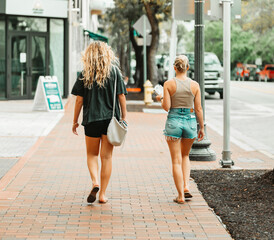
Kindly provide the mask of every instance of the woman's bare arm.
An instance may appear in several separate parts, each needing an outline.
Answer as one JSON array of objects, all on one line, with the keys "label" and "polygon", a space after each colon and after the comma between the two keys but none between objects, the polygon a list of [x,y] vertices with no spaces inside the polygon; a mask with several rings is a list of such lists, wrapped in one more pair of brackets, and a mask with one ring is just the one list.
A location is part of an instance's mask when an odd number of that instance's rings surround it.
[{"label": "woman's bare arm", "polygon": [[83,105],[83,97],[81,96],[77,96],[76,99],[74,110],[74,114],[73,123],[72,130],[74,134],[78,135],[77,131],[76,130],[77,127],[79,126],[78,121],[79,116]]},{"label": "woman's bare arm", "polygon": [[170,84],[169,82],[165,82],[164,85],[164,94],[162,104],[162,108],[166,111],[168,112],[171,106],[171,101],[170,94],[168,88],[169,84]]},{"label": "woman's bare arm", "polygon": [[198,120],[199,126],[200,128],[198,134],[198,141],[201,141],[204,137],[205,133],[204,132],[203,112],[203,111],[201,103],[201,95],[200,88],[198,83],[196,83],[196,90],[195,94],[194,105],[196,116]]},{"label": "woman's bare arm", "polygon": [[122,115],[121,119],[124,120],[126,120],[127,113],[126,104],[126,98],[124,94],[119,94],[118,97],[121,109]]}]

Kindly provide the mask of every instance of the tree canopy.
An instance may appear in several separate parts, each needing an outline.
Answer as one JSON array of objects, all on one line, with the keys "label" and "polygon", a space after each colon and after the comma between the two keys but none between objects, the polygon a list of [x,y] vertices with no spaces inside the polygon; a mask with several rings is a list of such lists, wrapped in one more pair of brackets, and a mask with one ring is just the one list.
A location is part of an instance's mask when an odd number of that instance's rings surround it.
[{"label": "tree canopy", "polygon": [[[147,15],[152,28],[151,32],[152,38],[151,44],[148,48],[148,78],[154,83],[157,79],[157,73],[155,61],[155,55],[157,52],[159,44],[159,22],[167,20],[170,16],[171,4],[171,0],[164,1],[154,0],[114,0],[115,8],[108,10],[105,16],[105,22],[109,33],[112,37],[111,41],[111,45],[117,49],[121,60],[125,58],[125,55],[130,55],[124,52],[129,51],[130,47],[128,43],[131,42],[135,53],[136,63],[136,70],[135,79],[138,85],[142,87],[144,81],[143,78],[143,71],[142,46],[137,45],[136,37],[137,33],[132,26],[143,14]],[[122,70],[128,68],[121,62]]]},{"label": "tree canopy", "polygon": [[[152,27],[151,36],[152,34],[152,42],[151,46],[147,47],[148,69],[148,78],[155,84],[157,80],[156,70],[155,55],[159,53],[159,49],[162,52],[168,52],[169,46],[169,41],[160,43],[159,41],[160,35],[160,27],[165,27],[167,36],[171,33],[166,26],[172,22],[167,20],[171,17],[171,0],[161,1],[163,0],[114,0],[115,8],[108,10],[105,15],[105,25],[110,36],[110,44],[116,49],[120,59],[123,72],[128,76],[129,74],[129,63],[131,48],[135,51],[136,69],[135,80],[138,86],[142,88],[143,82],[143,47],[138,45],[136,40],[138,33],[134,30],[132,26],[143,14],[147,15]],[[264,64],[274,62],[274,43],[273,38],[274,34],[273,29],[274,20],[273,13],[274,0],[250,0],[246,1],[242,1],[242,15],[241,19],[232,21],[231,26],[231,61],[234,66],[237,62],[248,63],[254,63],[257,57],[262,58]],[[223,54],[223,26],[222,21],[205,21],[205,51],[215,52],[222,62]],[[186,52],[194,51],[194,31],[188,33],[184,25],[178,25],[177,33],[178,39],[178,44],[185,44]],[[159,43],[164,45],[159,48]],[[159,24],[162,22],[166,24]]]}]

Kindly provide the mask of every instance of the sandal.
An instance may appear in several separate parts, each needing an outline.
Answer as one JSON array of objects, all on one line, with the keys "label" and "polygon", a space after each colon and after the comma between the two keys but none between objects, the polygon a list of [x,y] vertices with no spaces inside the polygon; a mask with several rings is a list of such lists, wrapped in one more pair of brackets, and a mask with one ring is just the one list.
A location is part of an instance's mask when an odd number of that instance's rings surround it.
[{"label": "sandal", "polygon": [[192,198],[193,197],[191,193],[189,192],[184,192],[184,197],[187,198]]},{"label": "sandal", "polygon": [[175,199],[172,200],[178,204],[184,204],[186,202],[183,200],[179,200],[177,196]]},{"label": "sandal", "polygon": [[99,190],[99,186],[97,185],[95,185],[91,191],[87,199],[88,204],[89,203],[93,203],[96,199],[96,194],[97,194]]}]

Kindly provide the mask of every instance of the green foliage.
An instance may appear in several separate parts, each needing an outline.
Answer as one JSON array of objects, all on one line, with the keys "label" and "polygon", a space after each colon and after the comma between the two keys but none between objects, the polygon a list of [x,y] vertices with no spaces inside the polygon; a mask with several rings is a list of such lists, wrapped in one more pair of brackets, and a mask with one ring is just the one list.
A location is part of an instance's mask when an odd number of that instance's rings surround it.
[{"label": "green foliage", "polygon": [[254,63],[256,58],[254,46],[253,45],[255,37],[254,33],[251,31],[243,31],[241,27],[238,25],[232,25],[231,34],[231,63],[235,65],[237,62],[248,63]]},{"label": "green foliage", "polygon": [[222,22],[218,21],[213,21],[215,22],[206,22],[205,26],[205,30],[204,34],[205,38],[205,51],[208,52],[213,52],[217,55],[220,60],[222,60],[223,56],[223,33]]},{"label": "green foliage", "polygon": [[194,52],[194,44],[195,40],[194,31],[191,31],[187,33],[187,38],[185,39],[186,49],[187,52]]},{"label": "green foliage", "polygon": [[141,0],[142,3],[147,4],[148,4],[155,14],[159,22],[164,21],[166,21],[171,18],[171,8],[172,0],[164,0],[166,1],[160,0]]},{"label": "green foliage", "polygon": [[189,34],[188,33],[188,32],[185,26],[181,24],[177,25],[177,39],[178,45],[182,39]]},{"label": "green foliage", "polygon": [[[237,62],[248,63],[255,63],[256,58],[261,57],[264,63],[273,63],[273,51],[274,47],[273,36],[273,30],[268,30],[265,34],[261,34],[251,31],[253,30],[244,31],[240,25],[232,22],[231,31],[231,62],[234,66]],[[205,34],[205,51],[214,52],[219,58],[221,61],[223,58],[223,26],[221,21],[217,21],[215,22],[210,22],[206,23]]]},{"label": "green foliage", "polygon": [[242,14],[241,20],[237,21],[241,24],[241,26],[245,31],[252,30],[253,32],[261,34],[267,32],[273,28],[274,22],[273,12],[274,0],[251,0],[243,2],[242,3]]},{"label": "green foliage", "polygon": [[108,33],[110,37],[110,44],[113,48],[118,49],[120,44],[125,44],[129,42],[129,28],[130,24],[134,23],[144,13],[143,6],[139,0],[114,0],[115,8],[111,9],[108,9],[104,17],[104,24]]},{"label": "green foliage", "polygon": [[254,46],[256,50],[255,52],[256,56],[260,57],[262,58],[264,63],[267,64],[267,63],[272,64],[274,63],[274,53],[273,55],[274,49],[274,41],[273,37],[274,35],[274,31],[272,30],[267,32],[264,34],[259,34],[257,39],[259,40],[255,41],[254,42]]}]

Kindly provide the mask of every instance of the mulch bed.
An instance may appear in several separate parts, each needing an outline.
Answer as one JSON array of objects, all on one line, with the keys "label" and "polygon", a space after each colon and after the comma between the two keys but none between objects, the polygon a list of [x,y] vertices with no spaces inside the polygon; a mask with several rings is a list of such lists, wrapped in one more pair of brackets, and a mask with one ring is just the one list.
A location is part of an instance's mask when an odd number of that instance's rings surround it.
[{"label": "mulch bed", "polygon": [[208,204],[222,220],[223,224],[225,224],[232,237],[236,240],[274,239],[273,223],[274,217],[274,207],[273,203],[274,195],[273,189],[274,179],[274,171],[260,170],[193,170],[190,175],[198,185],[198,187]]}]

